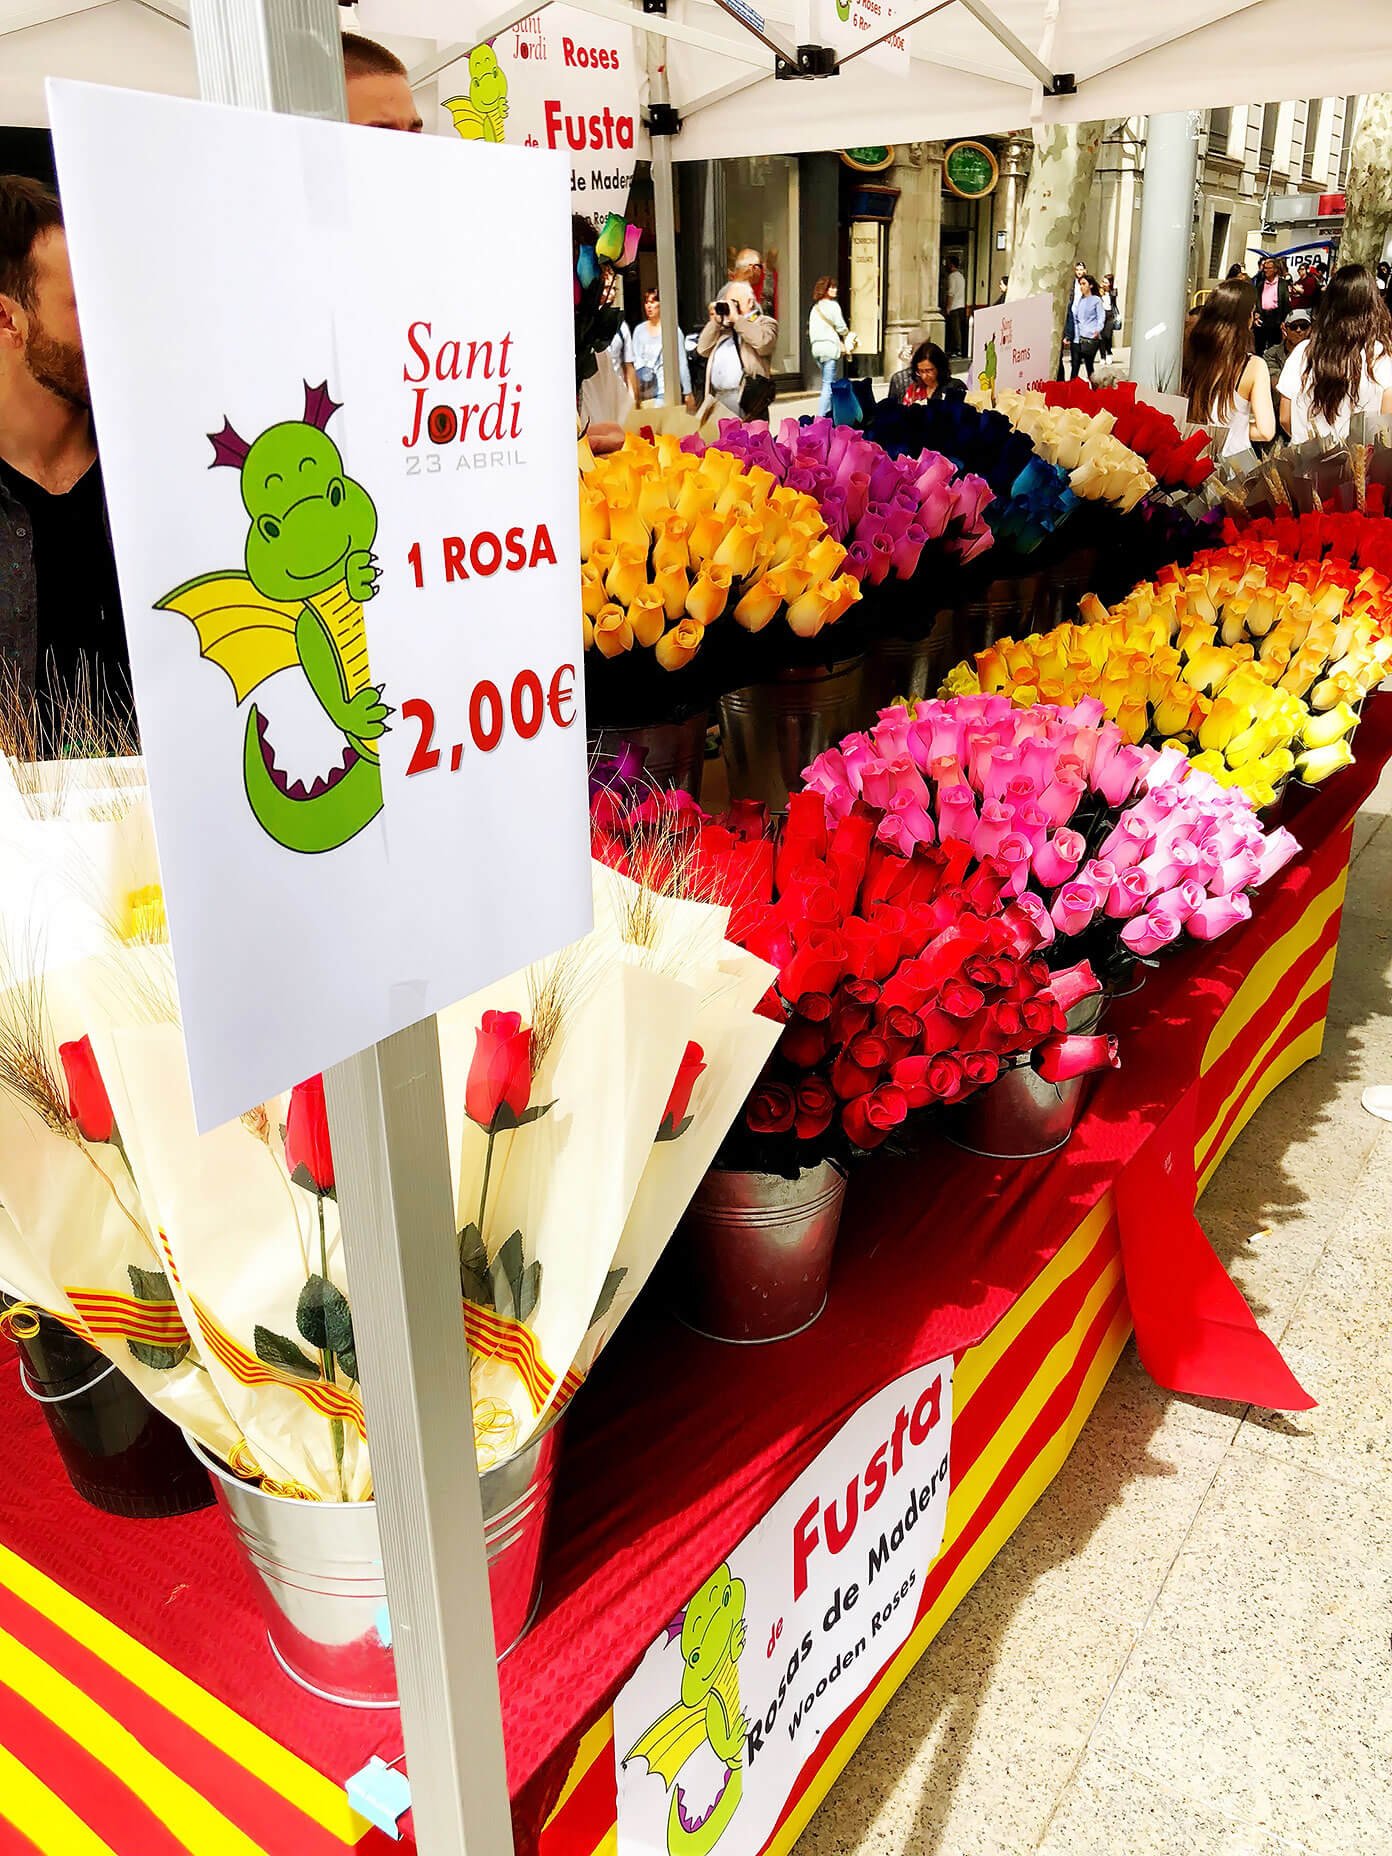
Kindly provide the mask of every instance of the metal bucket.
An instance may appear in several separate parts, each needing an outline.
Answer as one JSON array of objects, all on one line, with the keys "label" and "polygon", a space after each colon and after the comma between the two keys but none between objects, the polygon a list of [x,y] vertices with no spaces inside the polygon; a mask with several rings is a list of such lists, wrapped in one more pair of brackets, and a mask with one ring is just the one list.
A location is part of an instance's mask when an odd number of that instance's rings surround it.
[{"label": "metal bucket", "polygon": [[[299,1501],[268,1493],[237,1476],[191,1441],[190,1445],[214,1479],[218,1499],[252,1579],[272,1650],[288,1676],[319,1697],[357,1708],[394,1708],[397,1694],[375,1504]],[[562,1424],[554,1422],[523,1451],[480,1477],[495,1640],[500,1661],[526,1633],[539,1604],[541,1562],[554,1485],[554,1470]]]},{"label": "metal bucket", "polygon": [[[944,1113],[943,1130],[954,1144],[973,1153],[996,1158],[1026,1158],[1050,1154],[1067,1143],[1080,1116],[1091,1077],[1086,1074],[1056,1085],[1043,1079],[1028,1061],[1003,1073],[996,1081]],[[1078,1002],[1066,1015],[1069,1033],[1090,1033],[1099,1025],[1106,997],[1099,994]]]},{"label": "metal bucket", "polygon": [[731,798],[762,800],[772,813],[786,811],[788,792],[800,786],[803,770],[821,753],[864,722],[864,657],[858,656],[827,667],[784,669],[773,682],[743,687],[721,698],[722,747]]},{"label": "metal bucket", "polygon": [[1044,633],[1061,624],[1077,622],[1080,599],[1091,589],[1096,566],[1097,553],[1095,549],[1076,550],[1043,577],[1036,609],[1036,627]]},{"label": "metal bucket", "polygon": [[1024,637],[1038,629],[1037,618],[1041,587],[1040,575],[1024,575],[990,582],[980,598],[963,603],[957,614],[962,629],[963,655],[970,655],[1004,638]]},{"label": "metal bucket", "polygon": [[642,750],[644,776],[658,786],[687,791],[693,798],[700,799],[709,717],[703,711],[682,722],[592,730],[587,737],[590,761],[619,757],[627,744]]},{"label": "metal bucket", "polygon": [[55,1318],[33,1309],[0,1295],[0,1306],[23,1313],[12,1318],[8,1329],[20,1352],[19,1368],[22,1390],[40,1406],[70,1483],[82,1499],[102,1511],[134,1519],[157,1519],[188,1513],[210,1505],[214,1497],[207,1479],[189,1451],[177,1426],[150,1404],[113,1363]]},{"label": "metal bucket", "polygon": [[832,1161],[825,1161],[790,1180],[774,1174],[712,1169],[696,1191],[672,1246],[676,1313],[687,1326],[713,1339],[744,1344],[783,1340],[810,1326],[825,1308],[832,1257],[844,1204],[846,1176]]},{"label": "metal bucket", "polygon": [[947,672],[965,655],[958,615],[954,610],[939,610],[930,631],[923,638],[907,639],[881,637],[873,643],[867,655],[865,671],[865,695],[862,725],[869,726],[881,710],[902,697],[911,703],[936,697]]}]

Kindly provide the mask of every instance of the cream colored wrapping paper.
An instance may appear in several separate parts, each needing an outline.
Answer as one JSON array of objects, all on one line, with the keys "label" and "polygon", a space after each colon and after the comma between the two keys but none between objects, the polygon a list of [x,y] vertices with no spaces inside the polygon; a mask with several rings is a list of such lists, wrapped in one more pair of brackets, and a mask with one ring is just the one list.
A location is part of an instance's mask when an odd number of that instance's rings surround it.
[{"label": "cream colored wrapping paper", "polygon": [[57,1315],[77,1319],[83,1336],[106,1355],[151,1403],[221,1456],[236,1443],[237,1430],[196,1346],[185,1349],[171,1331],[156,1344],[141,1338],[135,1353],[129,1336],[153,1310],[164,1308],[169,1271],[144,1217],[140,1200],[119,1148],[111,1143],[90,1143],[57,1131],[8,1092],[0,1091],[0,1195],[14,1236],[0,1256],[0,1275],[24,1298]]},{"label": "cream colored wrapping paper", "polygon": [[[600,934],[561,955],[562,971],[576,976],[560,1007],[560,1026],[535,1076],[530,1105],[553,1104],[538,1120],[495,1135],[482,1228],[489,1264],[496,1264],[504,1247],[518,1231],[528,1279],[516,1309],[536,1346],[517,1366],[502,1358],[475,1357],[475,1419],[482,1468],[524,1445],[555,1405],[603,1289],[697,1014],[698,994],[682,980],[646,970]],[[452,1125],[459,1130],[459,1228],[478,1221],[490,1137],[462,1112],[476,1029],[486,1010],[515,1011],[530,1023],[535,995],[523,973],[441,1015],[442,1060]],[[511,1314],[509,1293],[501,1291],[502,1313]]]},{"label": "cream colored wrapping paper", "polygon": [[[142,1192],[158,1210],[169,1274],[212,1379],[246,1442],[233,1467],[262,1474],[277,1491],[310,1492],[322,1499],[365,1499],[372,1491],[357,1382],[334,1364],[331,1380],[297,1325],[297,1304],[310,1276],[321,1274],[319,1204],[316,1195],[292,1183],[285,1165],[278,1104],[199,1137],[194,1121],[181,1033],[174,1024],[119,1024],[110,1020],[91,1026],[92,1041],[120,1126],[132,1129],[130,1151]],[[323,1204],[328,1279],[345,1292],[335,1202]]]}]

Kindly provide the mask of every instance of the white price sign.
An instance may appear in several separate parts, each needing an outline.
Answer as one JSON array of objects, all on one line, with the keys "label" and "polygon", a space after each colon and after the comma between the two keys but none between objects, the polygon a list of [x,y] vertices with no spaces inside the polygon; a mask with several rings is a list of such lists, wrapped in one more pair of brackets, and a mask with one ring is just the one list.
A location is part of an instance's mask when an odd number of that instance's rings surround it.
[{"label": "white price sign", "polygon": [[[582,935],[591,922],[579,605],[568,173],[562,158],[57,82],[51,112],[199,1123],[207,1128]],[[480,290],[480,270],[503,222],[528,227],[509,255],[506,292]]]}]

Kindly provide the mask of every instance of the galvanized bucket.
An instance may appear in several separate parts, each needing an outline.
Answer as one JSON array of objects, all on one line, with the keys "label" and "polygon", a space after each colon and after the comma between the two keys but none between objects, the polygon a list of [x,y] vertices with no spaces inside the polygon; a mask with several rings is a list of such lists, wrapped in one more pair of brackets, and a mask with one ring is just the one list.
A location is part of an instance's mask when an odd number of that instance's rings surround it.
[{"label": "galvanized bucket", "polygon": [[[190,1439],[190,1445],[213,1477],[219,1503],[250,1573],[273,1653],[290,1678],[319,1697],[357,1708],[395,1708],[397,1691],[375,1504],[301,1501],[273,1495],[234,1474]],[[524,1450],[480,1478],[495,1640],[500,1661],[525,1634],[540,1602],[540,1573],[562,1424],[556,1421]]]},{"label": "galvanized bucket", "polygon": [[683,790],[700,800],[709,716],[703,711],[681,722],[592,730],[587,737],[590,761],[619,757],[628,744],[643,751],[643,776],[660,787]]},{"label": "galvanized bucket", "polygon": [[[995,1082],[944,1113],[943,1128],[951,1142],[967,1151],[996,1158],[1026,1158],[1050,1154],[1067,1143],[1081,1114],[1092,1077],[1085,1075],[1057,1084],[1048,1082],[1027,1062],[1004,1072]],[[1068,1014],[1069,1032],[1093,1032],[1100,1021],[1104,1000],[1101,994],[1079,1002]]]},{"label": "galvanized bucket", "polygon": [[1061,624],[1077,622],[1080,599],[1090,590],[1096,566],[1097,554],[1096,549],[1080,549],[1071,554],[1043,577],[1036,612],[1036,628],[1045,632]]},{"label": "galvanized bucket", "polygon": [[864,657],[858,656],[827,667],[782,670],[774,681],[735,690],[720,700],[722,747],[731,798],[762,800],[772,813],[786,810],[788,793],[801,785],[802,772],[819,754],[864,722]]},{"label": "galvanized bucket", "polygon": [[965,655],[970,655],[1004,638],[1025,637],[1038,629],[1037,617],[1041,591],[1040,575],[1023,575],[990,582],[980,598],[964,602],[958,609]]},{"label": "galvanized bucket", "polygon": [[921,638],[904,639],[887,636],[876,639],[868,652],[865,673],[865,703],[861,723],[868,727],[881,710],[902,697],[911,703],[936,697],[945,676],[966,652],[961,640],[964,635],[955,610],[940,610],[929,632]]},{"label": "galvanized bucket", "polygon": [[825,1161],[790,1180],[774,1174],[712,1169],[693,1197],[673,1245],[674,1310],[686,1325],[713,1339],[745,1344],[786,1339],[810,1326],[825,1308],[833,1252],[843,1210],[846,1175],[834,1162]]}]

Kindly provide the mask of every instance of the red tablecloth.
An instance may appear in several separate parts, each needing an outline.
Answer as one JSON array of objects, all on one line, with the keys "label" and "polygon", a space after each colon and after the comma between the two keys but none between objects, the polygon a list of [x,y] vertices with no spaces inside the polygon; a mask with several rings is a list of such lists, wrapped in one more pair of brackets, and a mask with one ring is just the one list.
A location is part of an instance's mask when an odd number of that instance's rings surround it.
[{"label": "red tablecloth", "polygon": [[[1291,826],[1310,849],[1267,888],[1252,922],[1223,941],[1173,957],[1136,997],[1114,1007],[1113,1027],[1123,1034],[1123,1070],[1103,1080],[1073,1141],[1062,1155],[1031,1162],[997,1163],[936,1144],[912,1160],[877,1162],[853,1179],[827,1314],[806,1334],[772,1348],[725,1348],[683,1330],[646,1296],[573,1406],[565,1439],[542,1612],[533,1631],[500,1672],[519,1850],[529,1850],[569,1769],[581,1732],[601,1715],[656,1633],[864,1399],[911,1366],[962,1350],[990,1332],[1182,1099],[1199,1071],[1212,1028],[1247,976],[1308,909],[1347,850],[1348,825],[1392,751],[1392,696],[1371,701],[1358,734],[1359,761],[1310,801]],[[378,1750],[389,1759],[401,1750],[396,1716],[355,1713],[318,1703],[291,1684],[272,1661],[229,1536],[215,1510],[171,1522],[134,1523],[103,1516],[79,1502],[57,1473],[40,1417],[7,1367],[0,1376],[0,1540],[338,1784]],[[234,1762],[223,1771],[204,1746],[180,1750],[172,1741],[160,1756],[216,1792],[239,1822],[288,1808],[295,1835],[262,1846],[303,1856],[341,1855],[345,1843]],[[1309,981],[1304,967],[1273,980],[1273,1007]],[[393,1848],[373,1832],[362,1849]]]}]

